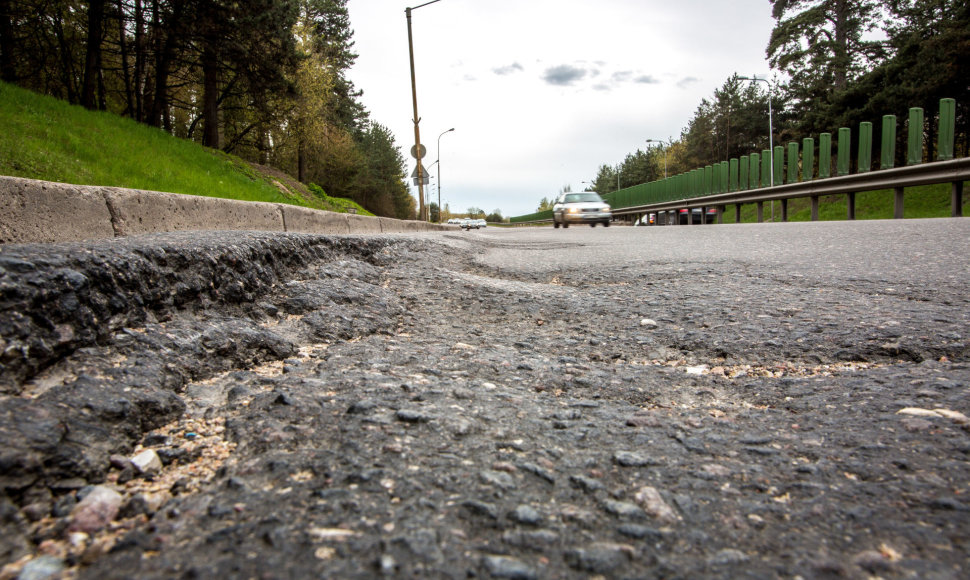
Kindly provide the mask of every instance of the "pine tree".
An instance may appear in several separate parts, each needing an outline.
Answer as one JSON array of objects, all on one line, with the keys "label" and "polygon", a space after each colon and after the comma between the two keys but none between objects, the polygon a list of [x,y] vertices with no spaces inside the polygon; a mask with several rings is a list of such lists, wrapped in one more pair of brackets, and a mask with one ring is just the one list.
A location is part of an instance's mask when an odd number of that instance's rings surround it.
[{"label": "pine tree", "polygon": [[884,57],[883,43],[866,39],[865,34],[877,28],[880,23],[882,2],[875,0],[771,0],[775,25],[767,49],[767,54],[772,67],[788,74],[790,78],[789,94],[793,109],[802,115],[803,123],[811,127],[824,126],[829,117],[829,106],[835,95],[844,90],[867,69]]}]

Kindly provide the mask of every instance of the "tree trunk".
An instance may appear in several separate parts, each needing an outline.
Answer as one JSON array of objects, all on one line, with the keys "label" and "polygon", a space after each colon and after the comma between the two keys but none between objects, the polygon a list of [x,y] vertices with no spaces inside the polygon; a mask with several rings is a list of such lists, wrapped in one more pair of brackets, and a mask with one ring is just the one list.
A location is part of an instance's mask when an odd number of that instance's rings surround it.
[{"label": "tree trunk", "polygon": [[134,93],[132,83],[131,73],[129,65],[129,57],[126,22],[127,21],[124,9],[123,0],[117,0],[117,13],[119,33],[119,44],[125,94],[126,108],[123,114],[133,117],[135,109],[134,106]]},{"label": "tree trunk", "polygon": [[219,63],[218,52],[214,45],[216,40],[210,37],[205,40],[202,57],[203,77],[203,145],[217,149],[221,148],[219,117]]},{"label": "tree trunk", "polygon": [[298,176],[297,178],[300,183],[305,183],[306,177],[306,148],[304,140],[301,138],[298,144]]},{"label": "tree trunk", "polygon": [[17,80],[16,68],[14,65],[14,52],[13,30],[11,18],[11,13],[10,0],[0,0],[0,79],[7,82],[12,83]]},{"label": "tree trunk", "polygon": [[103,25],[105,0],[90,0],[88,10],[88,26],[85,61],[81,94],[81,105],[88,109],[97,109],[96,95],[101,61],[101,45],[103,33]]},{"label": "tree trunk", "polygon": [[835,44],[833,51],[834,92],[840,92],[846,89],[847,85],[850,60],[848,49],[848,37],[850,24],[850,0],[835,0]]},{"label": "tree trunk", "polygon": [[146,45],[145,38],[143,9],[141,0],[135,0],[135,66],[134,75],[135,104],[134,118],[140,122],[145,121],[144,110],[145,112],[144,99],[147,84],[146,79]]}]

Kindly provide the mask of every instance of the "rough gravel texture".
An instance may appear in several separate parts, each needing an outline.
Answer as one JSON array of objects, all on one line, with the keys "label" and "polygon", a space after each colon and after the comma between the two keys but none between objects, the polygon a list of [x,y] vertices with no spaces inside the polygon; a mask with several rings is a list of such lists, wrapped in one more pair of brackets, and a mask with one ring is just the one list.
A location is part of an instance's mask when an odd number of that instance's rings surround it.
[{"label": "rough gravel texture", "polygon": [[0,578],[404,578],[966,578],[970,573],[970,299],[968,292],[967,229],[962,219],[903,223],[495,231],[377,237],[330,237],[243,233],[158,235],[87,244],[0,246]]}]

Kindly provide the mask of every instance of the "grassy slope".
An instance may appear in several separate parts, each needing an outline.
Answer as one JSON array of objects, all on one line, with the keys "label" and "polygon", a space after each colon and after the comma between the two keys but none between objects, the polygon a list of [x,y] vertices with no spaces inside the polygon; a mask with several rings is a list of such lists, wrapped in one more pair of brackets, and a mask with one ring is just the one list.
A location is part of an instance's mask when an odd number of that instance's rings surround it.
[{"label": "grassy slope", "polygon": [[[951,187],[949,183],[925,186],[906,188],[904,200],[904,217],[909,218],[922,218],[949,217],[951,210]],[[856,193],[856,219],[892,219],[894,211],[894,195],[891,189]],[[819,221],[845,220],[847,216],[847,201],[844,195],[820,196],[819,211]],[[809,198],[790,199],[788,205],[789,221],[811,221],[811,202]],[[755,204],[742,205],[741,222],[757,222],[757,209]],[[735,205],[727,206],[723,219],[725,223],[735,223]],[[767,201],[764,205],[764,219],[771,222],[771,203]],[[774,202],[775,221],[781,221],[781,202]],[[968,215],[968,200],[965,194],[963,201],[964,215]]]},{"label": "grassy slope", "polygon": [[173,137],[165,132],[109,113],[93,112],[7,84],[0,84],[0,175],[5,175],[76,184],[111,186],[252,201],[284,203],[334,211],[344,211],[355,205],[359,214],[370,214],[349,200],[320,197],[310,194],[304,187],[276,173],[271,174],[230,155],[202,147],[194,142]]}]

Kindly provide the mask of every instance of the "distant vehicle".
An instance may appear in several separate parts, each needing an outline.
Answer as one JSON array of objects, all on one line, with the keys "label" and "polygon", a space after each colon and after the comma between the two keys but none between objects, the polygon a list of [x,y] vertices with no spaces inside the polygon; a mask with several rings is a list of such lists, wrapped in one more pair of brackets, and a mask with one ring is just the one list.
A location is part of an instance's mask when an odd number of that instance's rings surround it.
[{"label": "distant vehicle", "polygon": [[[717,207],[706,207],[706,222],[702,218],[702,208],[694,208],[690,210],[691,218],[691,223],[696,224],[700,224],[704,223],[711,224],[715,223],[717,218]],[[685,225],[688,223],[687,219],[688,209],[680,209],[678,212],[678,224]]]},{"label": "distant vehicle", "polygon": [[450,218],[447,223],[450,225],[460,225],[462,220],[459,218]]},{"label": "distant vehicle", "polygon": [[476,219],[464,218],[461,222],[460,227],[465,230],[472,229],[479,229],[485,226],[484,220]]},{"label": "distant vehicle", "polygon": [[479,227],[484,228],[488,227],[487,226],[487,221],[484,219],[477,219],[476,221]]},{"label": "distant vehicle", "polygon": [[655,213],[650,213],[642,216],[635,221],[633,225],[635,226],[639,226],[656,225],[657,221],[656,222],[657,217]]},{"label": "distant vehicle", "polygon": [[579,193],[562,193],[556,200],[553,207],[553,216],[554,228],[561,226],[566,229],[570,223],[589,223],[593,228],[597,223],[601,223],[608,228],[612,219],[611,207],[595,192],[581,192]]}]

